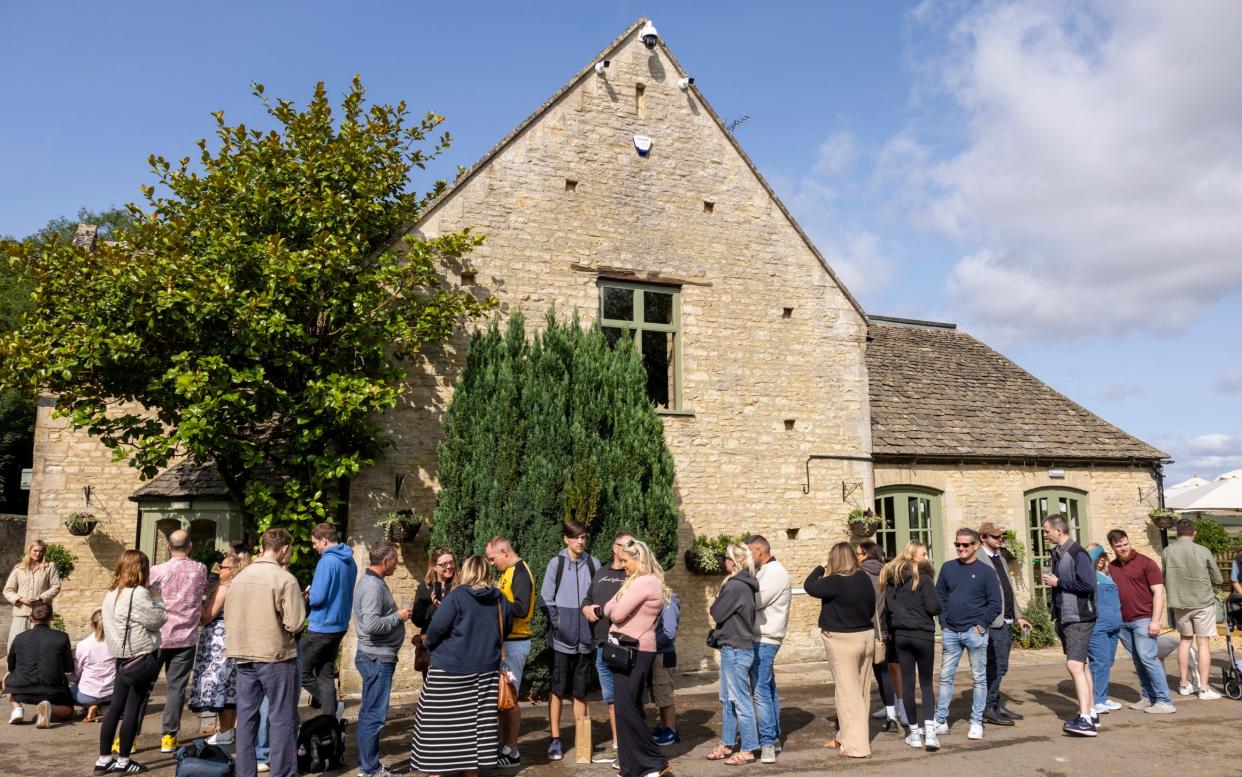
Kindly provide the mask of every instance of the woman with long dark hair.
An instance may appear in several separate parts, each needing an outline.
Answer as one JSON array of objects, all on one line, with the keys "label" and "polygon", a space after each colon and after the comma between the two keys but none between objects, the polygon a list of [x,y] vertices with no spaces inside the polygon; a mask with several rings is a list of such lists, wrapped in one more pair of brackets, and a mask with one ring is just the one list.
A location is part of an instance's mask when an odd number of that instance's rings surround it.
[{"label": "woman with long dark hair", "polygon": [[[906,743],[913,747],[924,747],[931,752],[939,748],[934,717],[936,702],[933,669],[935,650],[935,617],[941,611],[934,581],[934,572],[929,562],[926,546],[916,541],[910,541],[895,560],[885,566],[880,578],[880,589],[886,604],[886,617],[901,671],[905,712],[909,728]],[[926,721],[925,727],[920,728],[915,693],[916,672],[922,695],[922,708]]]}]

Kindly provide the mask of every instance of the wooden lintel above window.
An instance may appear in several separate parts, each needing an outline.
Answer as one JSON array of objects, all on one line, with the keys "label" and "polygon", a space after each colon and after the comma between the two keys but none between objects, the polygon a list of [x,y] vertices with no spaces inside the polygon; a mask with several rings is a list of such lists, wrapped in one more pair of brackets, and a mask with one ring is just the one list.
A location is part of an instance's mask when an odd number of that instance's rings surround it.
[{"label": "wooden lintel above window", "polygon": [[592,273],[598,277],[611,280],[624,281],[656,285],[679,286],[689,285],[709,287],[713,285],[710,281],[664,276],[657,272],[644,272],[630,269],[607,266],[593,266],[570,262],[570,268],[574,271]]}]

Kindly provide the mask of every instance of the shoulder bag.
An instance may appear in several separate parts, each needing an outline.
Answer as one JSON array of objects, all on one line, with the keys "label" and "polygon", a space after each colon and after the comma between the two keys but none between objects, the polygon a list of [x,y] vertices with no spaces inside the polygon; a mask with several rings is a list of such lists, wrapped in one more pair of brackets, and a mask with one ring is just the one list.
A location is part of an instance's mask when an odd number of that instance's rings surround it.
[{"label": "shoulder bag", "polygon": [[614,671],[628,673],[633,667],[637,657],[639,639],[614,631],[609,633],[607,640],[602,647],[602,657],[604,664]]},{"label": "shoulder bag", "polygon": [[[160,671],[160,662],[156,651],[151,651],[142,655],[123,660],[119,670],[126,683],[131,687],[142,686],[155,681]],[[136,587],[131,592],[126,620],[125,632],[121,651],[124,655],[128,643],[133,604],[133,599],[136,593]]]},{"label": "shoulder bag", "polygon": [[879,624],[878,613],[878,608],[873,614],[874,644],[874,652],[873,663],[878,665],[884,663],[886,659],[886,642],[884,641],[882,631]]},{"label": "shoulder bag", "polygon": [[508,680],[505,662],[503,615],[501,604],[497,602],[498,628],[500,639],[500,660],[501,664],[499,678],[497,709],[502,710],[508,710],[517,707],[517,691]]}]

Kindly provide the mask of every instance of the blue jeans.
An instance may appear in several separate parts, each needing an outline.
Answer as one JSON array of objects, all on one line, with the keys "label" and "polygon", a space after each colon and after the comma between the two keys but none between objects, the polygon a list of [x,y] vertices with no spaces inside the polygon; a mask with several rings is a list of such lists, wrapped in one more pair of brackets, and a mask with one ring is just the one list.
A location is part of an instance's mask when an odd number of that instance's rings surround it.
[{"label": "blue jeans", "polygon": [[362,698],[357,724],[357,741],[360,771],[367,775],[380,771],[379,751],[380,735],[388,714],[392,679],[396,664],[395,660],[382,661],[366,653],[357,652],[355,656],[355,666],[362,679]]},{"label": "blue jeans", "polygon": [[1120,626],[1109,628],[1103,628],[1097,623],[1088,646],[1089,666],[1092,675],[1095,698],[1094,704],[1102,704],[1107,700],[1111,671],[1115,659],[1116,649],[1120,631]]},{"label": "blue jeans", "polygon": [[942,663],[940,673],[940,688],[935,718],[936,722],[946,722],[954,691],[955,676],[963,650],[967,652],[974,686],[970,722],[981,723],[987,696],[986,672],[988,635],[974,630],[959,632],[944,629],[942,633]]},{"label": "blue jeans", "polygon": [[757,715],[760,746],[776,744],[780,739],[780,700],[774,676],[774,660],[781,645],[756,643],[753,650],[754,658],[750,671],[751,684],[754,690],[755,710]]},{"label": "blue jeans", "polygon": [[615,693],[613,671],[603,661],[603,648],[598,646],[595,650],[595,664],[601,687],[601,694],[603,702],[610,705],[614,703]]},{"label": "blue jeans", "polygon": [[1122,623],[1120,633],[1120,641],[1132,658],[1140,686],[1141,697],[1156,703],[1171,703],[1171,699],[1164,667],[1158,658],[1156,638],[1148,635],[1150,617]]},{"label": "blue jeans", "polygon": [[505,655],[505,668],[512,672],[516,681],[516,689],[520,691],[525,668],[531,651],[531,639],[518,639],[516,640],[508,640],[504,641]]},{"label": "blue jeans", "polygon": [[737,741],[739,733],[741,737],[741,750],[752,751],[759,749],[758,733],[751,684],[751,668],[754,663],[754,650],[749,648],[743,649],[725,645],[720,648],[721,677],[720,684],[720,698],[722,703],[723,719],[722,743],[731,748]]}]

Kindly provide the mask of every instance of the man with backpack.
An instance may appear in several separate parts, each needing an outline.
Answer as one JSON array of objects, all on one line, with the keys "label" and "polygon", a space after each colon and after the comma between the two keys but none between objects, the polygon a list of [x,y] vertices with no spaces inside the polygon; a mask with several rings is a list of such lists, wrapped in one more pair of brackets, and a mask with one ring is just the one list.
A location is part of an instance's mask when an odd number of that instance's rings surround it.
[{"label": "man with backpack", "polygon": [[553,761],[563,760],[563,748],[560,736],[560,715],[564,698],[572,697],[575,720],[589,716],[585,698],[590,688],[594,649],[592,628],[581,609],[595,573],[601,566],[599,561],[585,552],[587,534],[586,525],[571,519],[564,524],[562,535],[565,549],[548,562],[540,592],[541,606],[549,622],[548,632],[553,653],[553,668],[549,705],[550,739],[547,758]]},{"label": "man with backpack", "polygon": [[602,607],[616,595],[627,577],[623,563],[622,548],[636,537],[627,530],[621,530],[614,535],[611,563],[599,569],[594,575],[581,608],[583,615],[592,625],[595,647],[595,667],[600,681],[602,700],[607,706],[612,737],[611,744],[603,748],[591,758],[593,763],[612,763],[618,760],[613,673],[603,660],[603,647],[607,640],[611,625],[610,619],[603,615]]}]

